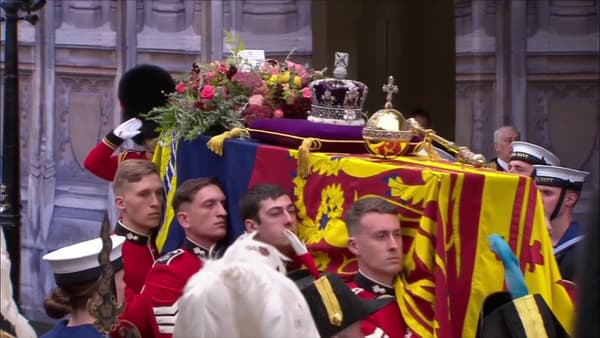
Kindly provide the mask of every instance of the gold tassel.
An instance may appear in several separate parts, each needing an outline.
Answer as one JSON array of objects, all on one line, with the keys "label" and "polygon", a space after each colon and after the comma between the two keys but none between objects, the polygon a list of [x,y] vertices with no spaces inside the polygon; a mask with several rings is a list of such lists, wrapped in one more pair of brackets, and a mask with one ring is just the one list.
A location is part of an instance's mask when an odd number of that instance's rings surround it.
[{"label": "gold tassel", "polygon": [[243,129],[235,127],[231,130],[212,137],[207,143],[207,146],[211,151],[222,157],[224,144],[225,140],[232,138],[239,138],[242,133]]},{"label": "gold tassel", "polygon": [[424,148],[426,152],[428,155],[428,159],[431,160],[439,160],[440,158],[439,154],[437,152],[433,147],[432,140],[430,136],[430,134],[428,134],[424,139],[422,142],[424,143]]},{"label": "gold tassel", "polygon": [[308,176],[310,168],[309,167],[309,158],[311,150],[319,150],[321,147],[321,143],[318,139],[312,138],[305,138],[302,142],[298,149],[298,165],[297,172],[300,177],[304,177]]}]

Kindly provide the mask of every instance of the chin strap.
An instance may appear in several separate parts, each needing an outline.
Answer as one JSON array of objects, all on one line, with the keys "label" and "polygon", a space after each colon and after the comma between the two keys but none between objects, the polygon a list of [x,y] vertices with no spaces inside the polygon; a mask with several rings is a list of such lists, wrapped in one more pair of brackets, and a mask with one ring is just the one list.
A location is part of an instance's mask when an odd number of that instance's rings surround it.
[{"label": "chin strap", "polygon": [[550,221],[554,220],[558,215],[562,206],[562,204],[566,195],[566,191],[567,189],[563,187],[562,189],[561,187],[561,192],[558,200],[550,217],[549,216]]}]

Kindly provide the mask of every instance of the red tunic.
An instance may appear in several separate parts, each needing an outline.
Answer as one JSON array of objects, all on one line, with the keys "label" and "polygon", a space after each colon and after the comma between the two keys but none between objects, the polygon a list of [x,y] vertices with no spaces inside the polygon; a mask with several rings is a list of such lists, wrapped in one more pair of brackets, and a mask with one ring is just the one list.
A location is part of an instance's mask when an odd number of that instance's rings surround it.
[{"label": "red tunic", "polygon": [[125,294],[125,300],[129,299],[134,294],[139,294],[145,282],[148,273],[154,264],[159,255],[155,244],[154,235],[149,236],[140,234],[128,228],[119,221],[115,228],[115,234],[126,237],[126,240],[122,247],[122,255],[124,270]]},{"label": "red tunic", "polygon": [[132,322],[140,332],[142,337],[153,337],[168,338],[172,337],[176,316],[178,312],[177,302],[182,295],[185,285],[190,277],[201,269],[204,260],[208,255],[208,250],[198,246],[186,238],[181,248],[167,253],[158,259],[148,274],[145,284],[140,295],[134,295],[126,305],[120,320],[126,320]]},{"label": "red tunic", "polygon": [[94,148],[90,150],[83,163],[85,168],[95,175],[109,181],[113,181],[119,163],[127,159],[148,159],[144,151],[124,150],[117,155],[113,155],[114,152],[123,141],[118,142],[110,142],[111,138],[114,141],[116,140],[107,136],[102,139]]},{"label": "red tunic", "polygon": [[[362,321],[361,326],[362,333],[366,336],[381,338],[409,338],[414,337],[411,332],[406,326],[397,302],[392,302]],[[355,294],[364,299],[371,299],[381,297],[390,296],[395,297],[394,289],[391,286],[379,283],[367,277],[359,271],[354,280],[348,284]]]}]

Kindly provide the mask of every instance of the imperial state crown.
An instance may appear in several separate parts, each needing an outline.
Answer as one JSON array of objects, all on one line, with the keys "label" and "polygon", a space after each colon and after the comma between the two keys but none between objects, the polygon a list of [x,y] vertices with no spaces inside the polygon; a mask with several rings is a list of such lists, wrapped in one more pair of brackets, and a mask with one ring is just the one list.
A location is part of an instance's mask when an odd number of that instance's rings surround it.
[{"label": "imperial state crown", "polygon": [[312,105],[308,115],[308,120],[314,122],[345,125],[363,126],[365,122],[363,116],[362,108],[368,92],[368,87],[363,83],[358,81],[346,79],[348,62],[348,53],[335,52],[335,68],[333,72],[335,78],[328,78],[312,81],[309,85],[311,92]]}]

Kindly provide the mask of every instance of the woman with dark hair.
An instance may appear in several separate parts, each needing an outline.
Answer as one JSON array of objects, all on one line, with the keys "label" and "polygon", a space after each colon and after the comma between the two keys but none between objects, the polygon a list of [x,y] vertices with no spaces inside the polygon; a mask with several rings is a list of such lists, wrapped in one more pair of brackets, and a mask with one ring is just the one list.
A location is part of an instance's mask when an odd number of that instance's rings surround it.
[{"label": "woman with dark hair", "polygon": [[[89,311],[89,304],[98,298],[98,288],[102,270],[98,262],[98,256],[102,248],[102,242],[100,238],[91,240],[68,246],[45,255],[43,259],[51,264],[57,286],[52,293],[44,302],[45,312],[52,318],[67,318],[57,323],[55,327],[41,337],[44,338],[76,337],[81,338],[99,338],[103,337],[102,333],[93,325],[96,320]],[[121,248],[125,240],[122,236],[112,235],[112,249],[110,255],[110,260],[113,267],[116,296],[118,302],[122,302],[124,297],[123,268],[121,253]]]}]

